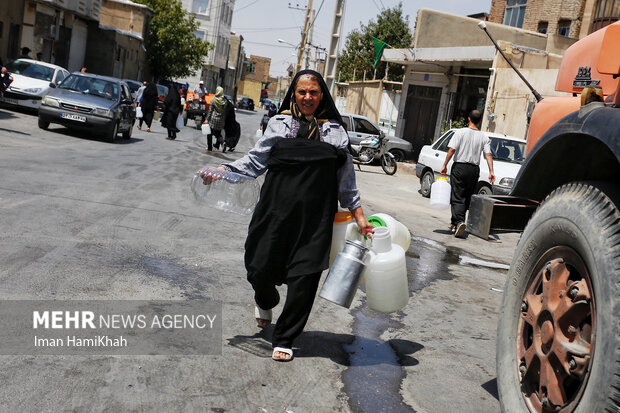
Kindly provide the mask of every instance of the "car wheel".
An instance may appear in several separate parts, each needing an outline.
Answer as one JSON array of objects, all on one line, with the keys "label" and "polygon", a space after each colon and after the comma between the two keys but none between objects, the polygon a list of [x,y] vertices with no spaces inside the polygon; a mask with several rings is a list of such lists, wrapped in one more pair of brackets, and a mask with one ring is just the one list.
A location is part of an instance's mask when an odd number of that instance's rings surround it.
[{"label": "car wheel", "polygon": [[132,122],[129,129],[122,134],[123,139],[128,140],[131,138],[133,128],[135,121],[132,121]]},{"label": "car wheel", "polygon": [[557,411],[577,413],[619,411],[618,389],[620,385],[620,329],[618,310],[620,303],[620,231],[619,191],[617,187],[591,183],[571,183],[558,188],[549,195],[532,217],[519,242],[506,280],[498,323],[496,353],[498,387],[502,412],[548,412]]},{"label": "car wheel", "polygon": [[403,151],[399,149],[390,149],[389,152],[393,154],[394,157],[397,162],[400,162],[404,161],[406,156],[404,151]]},{"label": "car wheel", "polygon": [[49,126],[50,122],[42,120],[41,118],[38,118],[38,126],[40,129],[47,130]]},{"label": "car wheel", "polygon": [[478,196],[479,195],[492,195],[492,188],[485,184],[481,184],[477,191]]},{"label": "car wheel", "polygon": [[115,140],[118,133],[118,122],[115,122],[112,129],[109,133],[107,137],[107,139],[109,142],[113,142]]},{"label": "car wheel", "polygon": [[420,180],[421,187],[420,189],[420,193],[425,197],[430,197],[431,190],[431,186],[434,180],[434,173],[431,171],[428,171],[424,172],[421,179]]}]

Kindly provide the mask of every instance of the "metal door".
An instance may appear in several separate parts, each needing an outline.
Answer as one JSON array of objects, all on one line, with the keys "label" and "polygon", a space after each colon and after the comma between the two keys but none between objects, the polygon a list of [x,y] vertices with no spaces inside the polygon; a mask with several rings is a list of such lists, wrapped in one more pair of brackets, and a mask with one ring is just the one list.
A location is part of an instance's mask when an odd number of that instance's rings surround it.
[{"label": "metal door", "polygon": [[406,104],[404,115],[405,126],[402,138],[412,143],[413,147],[413,158],[417,161],[420,151],[423,146],[431,143],[433,139],[435,131],[441,96],[442,88],[416,85],[409,85],[407,93]]}]

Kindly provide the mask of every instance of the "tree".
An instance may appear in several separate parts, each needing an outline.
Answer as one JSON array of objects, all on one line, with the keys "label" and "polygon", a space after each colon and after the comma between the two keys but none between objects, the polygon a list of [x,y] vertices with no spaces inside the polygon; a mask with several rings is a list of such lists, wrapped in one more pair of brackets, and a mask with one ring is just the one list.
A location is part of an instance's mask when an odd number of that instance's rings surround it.
[{"label": "tree", "polygon": [[[403,16],[402,3],[397,6],[383,10],[377,17],[377,21],[372,20],[366,25],[360,23],[360,30],[354,30],[347,36],[342,54],[339,58],[337,70],[341,81],[351,81],[355,71],[355,80],[361,80],[366,72],[366,79],[372,79],[375,73],[374,64],[374,37],[389,44],[392,48],[410,48],[413,38],[409,28],[409,16]],[[402,81],[404,72],[401,66],[393,63],[389,65],[388,80]],[[381,61],[377,64],[376,73],[376,78],[384,78],[387,62]]]},{"label": "tree", "polygon": [[212,48],[212,45],[196,37],[194,32],[199,29],[199,25],[193,16],[188,15],[178,0],[135,0],[138,2],[149,6],[154,12],[149,29],[149,34],[145,43],[148,64],[155,79],[170,79],[187,77],[195,74],[197,69],[202,67],[204,59]]}]

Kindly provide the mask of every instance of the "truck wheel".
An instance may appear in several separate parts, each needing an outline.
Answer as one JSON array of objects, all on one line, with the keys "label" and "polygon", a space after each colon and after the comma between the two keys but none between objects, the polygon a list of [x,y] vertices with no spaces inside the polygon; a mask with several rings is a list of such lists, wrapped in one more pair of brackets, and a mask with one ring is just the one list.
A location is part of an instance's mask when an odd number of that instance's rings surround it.
[{"label": "truck wheel", "polygon": [[128,130],[122,133],[122,135],[123,139],[128,140],[131,138],[132,133],[135,121],[132,121],[130,126]]},{"label": "truck wheel", "polygon": [[620,192],[616,187],[602,183],[571,183],[558,188],[549,195],[530,220],[518,244],[505,285],[498,326],[496,356],[498,387],[502,412],[561,412],[584,413],[620,410],[620,363],[620,237]]},{"label": "truck wheel", "polygon": [[431,171],[427,171],[425,172],[424,172],[420,181],[421,186],[420,190],[420,194],[425,197],[430,197],[431,190],[431,186],[434,180],[434,173]]}]

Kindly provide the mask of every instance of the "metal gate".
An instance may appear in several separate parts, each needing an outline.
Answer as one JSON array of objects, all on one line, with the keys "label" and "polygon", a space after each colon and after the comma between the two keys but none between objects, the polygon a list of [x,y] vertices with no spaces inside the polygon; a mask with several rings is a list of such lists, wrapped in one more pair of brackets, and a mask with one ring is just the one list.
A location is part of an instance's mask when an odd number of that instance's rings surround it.
[{"label": "metal gate", "polygon": [[422,146],[431,143],[434,136],[442,91],[442,87],[434,87],[414,85],[409,85],[406,100],[406,105],[404,113],[404,122],[403,139],[410,141],[413,146],[413,159],[417,161]]}]

